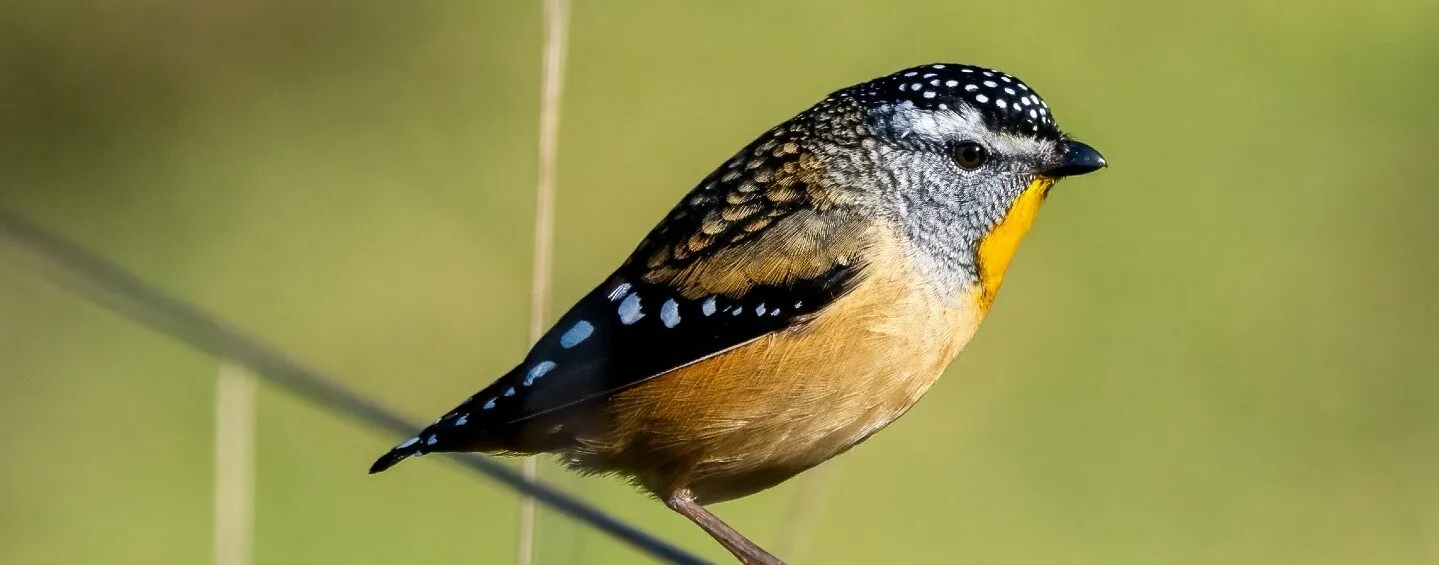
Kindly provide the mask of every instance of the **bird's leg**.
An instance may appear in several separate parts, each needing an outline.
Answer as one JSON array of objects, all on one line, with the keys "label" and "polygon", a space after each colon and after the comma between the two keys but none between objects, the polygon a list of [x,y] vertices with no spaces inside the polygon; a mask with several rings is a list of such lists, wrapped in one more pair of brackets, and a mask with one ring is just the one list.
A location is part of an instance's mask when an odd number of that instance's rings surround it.
[{"label": "bird's leg", "polygon": [[703,529],[744,564],[763,565],[784,565],[782,561],[752,542],[695,501],[692,494],[685,488],[670,495],[665,501],[668,507],[688,518]]}]

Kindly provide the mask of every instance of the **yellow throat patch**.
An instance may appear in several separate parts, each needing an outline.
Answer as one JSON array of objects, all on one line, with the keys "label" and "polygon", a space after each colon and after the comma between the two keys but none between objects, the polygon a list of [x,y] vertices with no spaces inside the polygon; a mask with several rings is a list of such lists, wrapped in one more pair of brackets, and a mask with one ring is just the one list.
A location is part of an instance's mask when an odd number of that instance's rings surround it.
[{"label": "yellow throat patch", "polygon": [[987,312],[1002,283],[1006,271],[1024,235],[1029,231],[1042,204],[1055,181],[1049,178],[1039,177],[1034,180],[1015,201],[1005,216],[980,242],[977,254],[980,279],[980,309]]}]

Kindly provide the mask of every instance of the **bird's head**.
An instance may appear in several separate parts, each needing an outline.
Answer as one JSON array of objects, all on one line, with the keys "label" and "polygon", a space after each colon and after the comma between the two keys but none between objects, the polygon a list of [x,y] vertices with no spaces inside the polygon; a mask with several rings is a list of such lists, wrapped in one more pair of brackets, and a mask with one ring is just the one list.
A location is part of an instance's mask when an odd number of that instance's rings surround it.
[{"label": "bird's head", "polygon": [[860,191],[875,212],[891,216],[927,262],[934,263],[944,276],[980,286],[986,305],[996,292],[1016,248],[1056,179],[1093,172],[1108,165],[1098,151],[1069,137],[1058,128],[1048,105],[1033,89],[1015,77],[996,70],[960,64],[933,64],[910,68],[835,92],[797,118],[809,131],[815,150],[834,185]]}]

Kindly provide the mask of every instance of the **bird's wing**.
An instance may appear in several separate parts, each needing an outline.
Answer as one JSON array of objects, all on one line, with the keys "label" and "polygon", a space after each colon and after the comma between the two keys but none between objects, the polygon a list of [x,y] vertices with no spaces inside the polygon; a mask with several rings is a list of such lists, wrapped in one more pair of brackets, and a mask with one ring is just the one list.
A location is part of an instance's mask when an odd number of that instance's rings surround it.
[{"label": "bird's wing", "polygon": [[761,138],[701,183],[650,233],[618,271],[576,303],[535,345],[522,363],[377,462],[374,470],[382,470],[413,453],[462,449],[478,438],[528,420],[614,393],[807,320],[850,290],[863,274],[861,218],[818,187],[817,162],[786,139],[787,132],[777,130]]}]

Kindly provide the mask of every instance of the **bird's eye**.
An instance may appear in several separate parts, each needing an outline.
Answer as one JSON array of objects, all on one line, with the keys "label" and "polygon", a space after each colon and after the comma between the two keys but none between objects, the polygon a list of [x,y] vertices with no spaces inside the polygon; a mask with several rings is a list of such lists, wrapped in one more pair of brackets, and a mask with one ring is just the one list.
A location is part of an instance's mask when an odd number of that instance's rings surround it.
[{"label": "bird's eye", "polygon": [[985,147],[975,142],[964,142],[959,144],[955,152],[955,158],[957,163],[962,167],[966,169],[975,169],[980,167],[987,161],[988,157],[987,151]]}]

